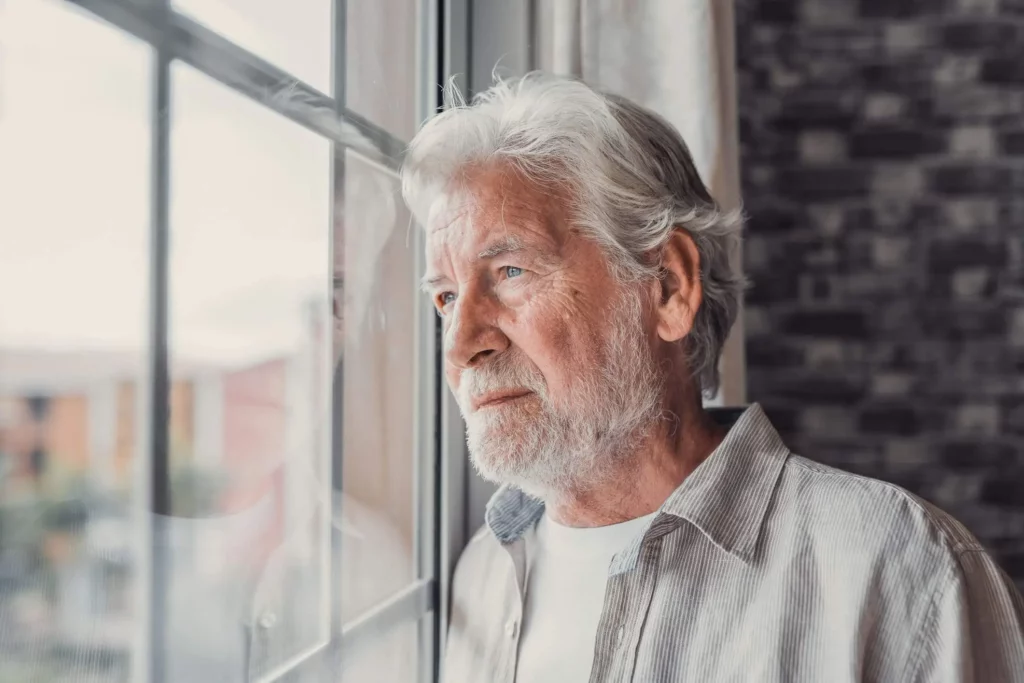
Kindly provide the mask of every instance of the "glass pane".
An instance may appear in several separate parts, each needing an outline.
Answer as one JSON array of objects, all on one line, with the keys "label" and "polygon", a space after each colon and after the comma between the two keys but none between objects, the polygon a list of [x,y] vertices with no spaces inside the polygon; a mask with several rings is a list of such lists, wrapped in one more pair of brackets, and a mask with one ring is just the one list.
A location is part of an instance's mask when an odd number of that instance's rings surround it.
[{"label": "glass pane", "polygon": [[347,2],[346,43],[346,106],[402,140],[410,140],[415,131],[417,120],[416,103],[417,45],[416,26],[417,0],[377,0],[373,2],[353,1]]},{"label": "glass pane", "polygon": [[330,544],[329,394],[331,144],[184,66],[172,65],[170,320],[171,402],[171,515],[162,519],[162,539],[169,551],[165,658],[168,682],[263,680],[328,641],[330,616],[327,567]]},{"label": "glass pane", "polygon": [[144,361],[147,320],[150,141],[150,49],[61,1],[4,0],[0,10],[0,284],[0,681],[127,681],[130,676],[133,638],[142,617],[133,608],[140,554],[133,545],[132,472],[141,438],[137,407]]},{"label": "glass pane", "polygon": [[419,619],[401,622],[382,632],[376,632],[365,638],[358,639],[343,648],[341,658],[341,676],[331,682],[345,683],[429,683],[419,678],[419,653],[417,647],[418,632],[421,628],[425,629],[430,616]]},{"label": "glass pane", "polygon": [[411,238],[412,223],[401,199],[398,177],[351,151],[344,158],[343,194],[336,211],[335,278],[344,282],[341,311],[344,330],[341,342],[342,428],[338,439],[343,446],[343,546],[342,621],[347,623],[405,587],[416,577],[413,553],[415,481],[414,416],[415,396],[414,367],[415,349],[414,310],[417,294]]},{"label": "glass pane", "polygon": [[302,0],[298,2],[286,2],[282,0],[172,0],[174,9],[194,19],[250,52],[255,54],[302,81],[325,93],[331,93],[332,17],[332,0]]}]

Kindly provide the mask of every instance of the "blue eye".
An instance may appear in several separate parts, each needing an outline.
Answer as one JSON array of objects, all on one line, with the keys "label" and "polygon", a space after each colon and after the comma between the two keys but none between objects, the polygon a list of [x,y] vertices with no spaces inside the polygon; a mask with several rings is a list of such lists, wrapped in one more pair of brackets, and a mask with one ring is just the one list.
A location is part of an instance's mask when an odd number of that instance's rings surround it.
[{"label": "blue eye", "polygon": [[442,307],[447,305],[451,303],[455,300],[456,296],[453,292],[443,292],[437,297]]},{"label": "blue eye", "polygon": [[506,276],[510,278],[514,278],[519,276],[523,274],[523,269],[518,267],[512,266],[504,266],[503,269],[505,270]]}]

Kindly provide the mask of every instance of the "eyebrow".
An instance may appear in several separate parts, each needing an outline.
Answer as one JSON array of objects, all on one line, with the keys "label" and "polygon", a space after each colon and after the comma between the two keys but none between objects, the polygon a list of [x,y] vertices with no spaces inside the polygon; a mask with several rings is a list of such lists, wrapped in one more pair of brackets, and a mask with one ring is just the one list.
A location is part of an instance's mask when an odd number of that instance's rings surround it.
[{"label": "eyebrow", "polygon": [[[526,245],[524,241],[517,237],[510,235],[485,248],[476,255],[478,260],[490,260],[508,254],[528,252],[539,259],[540,253]],[[421,281],[421,290],[428,293],[440,283],[446,282],[450,279],[443,275],[427,275]]]},{"label": "eyebrow", "polygon": [[514,236],[507,236],[478,253],[477,259],[486,260],[495,258],[506,254],[520,252],[526,250],[526,247],[522,240]]}]

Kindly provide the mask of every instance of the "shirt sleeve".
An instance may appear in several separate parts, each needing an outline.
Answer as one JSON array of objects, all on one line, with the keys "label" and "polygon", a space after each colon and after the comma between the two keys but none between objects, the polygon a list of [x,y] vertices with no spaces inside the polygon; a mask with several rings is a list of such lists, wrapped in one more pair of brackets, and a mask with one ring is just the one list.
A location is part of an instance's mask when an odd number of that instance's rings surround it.
[{"label": "shirt sleeve", "polygon": [[961,552],[957,561],[937,584],[918,635],[920,647],[916,661],[910,664],[915,674],[907,679],[920,683],[1024,683],[1024,601],[1012,582],[982,548],[970,548]]}]

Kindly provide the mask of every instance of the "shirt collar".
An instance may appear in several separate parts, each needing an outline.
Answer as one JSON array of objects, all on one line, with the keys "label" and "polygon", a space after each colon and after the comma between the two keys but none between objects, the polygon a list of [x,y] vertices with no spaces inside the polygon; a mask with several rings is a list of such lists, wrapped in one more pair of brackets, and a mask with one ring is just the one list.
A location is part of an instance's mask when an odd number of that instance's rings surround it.
[{"label": "shirt collar", "polygon": [[[676,527],[663,523],[667,516],[685,520],[694,525],[718,547],[746,562],[752,559],[768,506],[789,452],[759,405],[755,403],[742,412],[733,410],[709,411],[724,426],[733,423],[721,444],[664,502],[651,526],[618,557],[612,568],[612,573],[629,570],[635,565],[641,541],[656,531],[658,536]],[[539,520],[544,510],[543,502],[524,493],[519,489],[505,485],[494,494],[487,506],[485,520],[497,540],[503,544],[513,543]]]},{"label": "shirt collar", "polygon": [[752,559],[768,507],[788,456],[789,451],[759,405],[755,403],[749,406],[739,417],[717,449],[673,492],[661,507],[661,512],[687,520],[703,532],[715,545],[747,562]]}]

